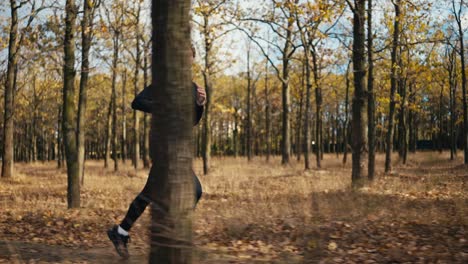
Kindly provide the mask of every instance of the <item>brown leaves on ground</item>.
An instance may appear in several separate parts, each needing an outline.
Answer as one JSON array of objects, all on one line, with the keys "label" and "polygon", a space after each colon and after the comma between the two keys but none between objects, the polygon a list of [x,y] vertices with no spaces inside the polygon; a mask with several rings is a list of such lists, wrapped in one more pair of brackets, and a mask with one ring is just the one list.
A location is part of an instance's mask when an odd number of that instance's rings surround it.
[{"label": "brown leaves on ground", "polygon": [[[200,263],[434,263],[464,263],[468,262],[466,181],[468,177],[468,168],[459,165],[461,161],[449,162],[446,155],[419,153],[410,159],[410,165],[397,165],[394,173],[385,176],[380,172],[376,181],[359,190],[350,190],[350,169],[333,156],[325,156],[324,170],[303,172],[301,163],[282,167],[277,160],[267,163],[259,158],[248,164],[244,159],[225,158],[214,159],[213,173],[201,179],[205,193],[196,210],[194,224],[197,255]],[[59,261],[88,262],[84,255],[105,259],[115,254],[105,234],[105,230],[123,217],[129,204],[145,183],[146,171],[141,169],[136,176],[130,167],[124,167],[117,175],[103,168],[99,162],[88,162],[86,182],[82,194],[83,208],[79,210],[66,210],[66,177],[63,171],[53,169],[54,164],[18,164],[19,177],[0,184],[0,240],[8,242],[0,245],[0,259],[16,259],[5,245],[10,241],[36,252],[37,260],[54,262],[45,250],[31,249],[36,245],[49,245],[50,249],[68,247],[73,251],[58,250],[66,255]],[[134,258],[147,251],[149,213],[145,213],[132,230],[131,254]],[[200,170],[200,163],[195,163],[196,172]],[[378,156],[378,169],[383,160]]]}]

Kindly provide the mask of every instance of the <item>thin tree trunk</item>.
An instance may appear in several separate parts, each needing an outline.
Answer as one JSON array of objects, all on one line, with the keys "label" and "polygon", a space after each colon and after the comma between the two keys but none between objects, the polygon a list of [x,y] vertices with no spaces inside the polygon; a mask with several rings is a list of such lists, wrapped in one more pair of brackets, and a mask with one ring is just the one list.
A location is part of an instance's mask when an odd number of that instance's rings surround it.
[{"label": "thin tree trunk", "polygon": [[118,162],[117,149],[117,105],[116,101],[117,97],[116,86],[117,70],[119,57],[120,33],[119,28],[114,32],[113,43],[114,47],[112,67],[112,80],[111,95],[112,109],[111,107],[112,113],[112,138],[111,142],[112,146],[112,158],[114,162],[114,172],[119,170]]},{"label": "thin tree trunk", "polygon": [[343,126],[343,146],[344,150],[343,155],[343,164],[346,164],[347,160],[348,148],[348,131],[349,107],[349,94],[350,82],[349,75],[351,63],[348,63],[347,69],[346,72],[346,83],[345,104],[345,120]]},{"label": "thin tree trunk", "polygon": [[322,146],[322,138],[321,134],[322,124],[322,91],[319,82],[318,65],[316,52],[314,46],[312,46],[312,51],[313,71],[315,88],[316,108],[316,114],[315,112],[316,120],[315,125],[316,125],[315,129],[316,139],[316,164],[317,168],[321,168],[321,153],[323,153]]},{"label": "thin tree trunk", "polygon": [[250,61],[250,45],[247,52],[247,106],[246,135],[247,140],[246,144],[247,152],[247,156],[249,163],[252,159],[252,116],[251,95],[252,91],[251,82]]},{"label": "thin tree trunk", "polygon": [[80,181],[77,146],[75,128],[75,104],[74,100],[75,96],[75,87],[74,83],[76,74],[74,66],[75,60],[75,42],[74,38],[75,28],[75,22],[77,14],[77,9],[74,0],[67,0],[66,3],[65,34],[64,43],[64,64],[63,68],[64,72],[63,101],[63,118],[62,129],[65,147],[68,182],[68,190],[67,194],[68,208],[80,208]]},{"label": "thin tree trunk", "polygon": [[106,127],[105,148],[104,167],[108,168],[110,158],[111,148],[112,125],[112,111],[113,105],[112,98],[109,102],[107,117],[106,122]]},{"label": "thin tree trunk", "polygon": [[121,139],[122,137],[121,144],[121,152],[122,150],[121,158],[124,165],[126,163],[127,155],[127,116],[126,118],[127,110],[126,93],[127,73],[126,69],[123,70],[122,85],[122,132]]},{"label": "thin tree trunk", "polygon": [[[150,126],[149,115],[145,113],[144,115],[143,122],[144,129],[143,134],[143,147],[142,151],[143,157],[143,164],[144,168],[149,168],[150,163],[149,158],[149,128]],[[143,82],[145,87],[148,85],[148,76],[147,72],[148,68],[148,56],[147,52],[149,48],[145,47],[144,52],[144,65],[143,70],[144,78]]]},{"label": "thin tree trunk", "polygon": [[353,24],[353,59],[354,81],[354,93],[352,109],[353,118],[352,123],[352,182],[353,186],[359,186],[362,178],[362,168],[363,170],[362,157],[364,154],[366,145],[365,132],[365,118],[366,114],[365,107],[367,99],[365,88],[365,77],[366,73],[365,64],[365,0],[356,0],[355,2]]},{"label": "thin tree trunk", "polygon": [[86,118],[87,96],[87,91],[89,71],[89,53],[91,46],[92,23],[93,17],[92,7],[90,5],[90,1],[83,1],[83,18],[81,22],[82,32],[82,58],[81,73],[79,93],[78,113],[77,120],[77,137],[78,159],[78,173],[81,177],[81,184],[84,185],[84,174],[85,152],[85,140],[86,132],[85,128]]},{"label": "thin tree trunk", "polygon": [[202,143],[203,172],[205,175],[209,174],[211,163],[211,111],[212,86],[211,81],[211,67],[212,63],[211,60],[211,56],[212,40],[209,38],[210,32],[208,15],[203,16],[204,24],[203,33],[205,37],[204,41],[205,51],[204,70],[203,74],[205,86],[207,101],[205,105],[204,116]]},{"label": "thin tree trunk", "polygon": [[290,140],[290,96],[289,77],[289,73],[290,69],[289,65],[292,54],[291,53],[292,49],[291,44],[292,35],[293,35],[294,18],[291,13],[288,22],[286,31],[286,35],[285,44],[283,50],[282,61],[283,65],[282,76],[282,164],[289,164],[290,158],[291,141]]},{"label": "thin tree trunk", "polygon": [[392,170],[391,158],[393,146],[393,128],[394,124],[395,100],[395,95],[397,86],[398,76],[396,64],[397,64],[398,56],[397,52],[398,52],[400,32],[400,0],[395,0],[394,4],[395,12],[394,27],[391,57],[391,84],[390,99],[388,123],[388,128],[386,140],[385,172],[388,173]]},{"label": "thin tree trunk", "polygon": [[368,52],[368,82],[367,86],[368,94],[368,133],[368,178],[371,182],[375,176],[375,98],[373,86],[374,80],[373,67],[374,69],[373,52],[373,47],[372,14],[372,0],[368,0],[368,4],[367,15],[368,18],[367,22],[368,26],[367,30]]},{"label": "thin tree trunk", "polygon": [[455,0],[453,0],[453,11],[455,14],[456,21],[458,26],[458,34],[460,45],[460,53],[459,51],[461,63],[462,85],[462,96],[463,116],[464,130],[463,128],[464,137],[463,135],[464,149],[464,164],[468,164],[468,113],[467,88],[467,82],[465,62],[465,53],[464,34],[464,30],[462,24],[462,16],[461,16],[464,3],[465,1],[461,0],[458,13],[456,12],[455,7]]},{"label": "thin tree trunk", "polygon": [[450,156],[450,160],[454,160],[457,150],[457,142],[456,122],[457,118],[456,107],[456,100],[457,80],[456,76],[457,68],[457,63],[455,55],[455,48],[453,50],[447,53],[449,64],[448,63],[449,86],[450,92],[449,90],[450,98],[450,150],[451,148]]},{"label": "thin tree trunk", "polygon": [[63,137],[62,128],[62,108],[60,105],[58,108],[57,114],[57,135],[58,133],[57,140],[57,168],[61,169],[63,165],[62,152],[63,148],[62,146],[63,142],[62,135]]},{"label": "thin tree trunk", "polygon": [[155,99],[152,126],[151,146],[153,155],[152,159],[158,161],[154,163],[151,169],[149,179],[151,185],[155,187],[151,195],[152,201],[151,247],[149,263],[187,264],[192,262],[192,214],[194,203],[194,191],[192,171],[192,116],[193,106],[192,97],[190,43],[190,0],[153,0],[152,10],[153,22],[153,93]]},{"label": "thin tree trunk", "polygon": [[[138,7],[136,15],[136,54],[134,78],[134,91],[135,97],[138,93],[139,88],[138,90],[139,73],[141,65],[140,59],[141,55],[140,46],[140,30],[139,32],[140,16],[141,5],[138,1]],[[133,164],[135,169],[138,169],[140,156],[140,145],[139,122],[139,115],[138,111],[134,110],[133,113],[133,117],[134,127],[133,125],[134,134],[133,132],[134,137]]]},{"label": "thin tree trunk", "polygon": [[271,153],[271,127],[270,122],[271,124],[270,117],[270,106],[268,82],[268,74],[269,72],[268,61],[266,61],[265,80],[265,129],[266,137],[265,135],[266,147],[266,161],[269,162]]}]

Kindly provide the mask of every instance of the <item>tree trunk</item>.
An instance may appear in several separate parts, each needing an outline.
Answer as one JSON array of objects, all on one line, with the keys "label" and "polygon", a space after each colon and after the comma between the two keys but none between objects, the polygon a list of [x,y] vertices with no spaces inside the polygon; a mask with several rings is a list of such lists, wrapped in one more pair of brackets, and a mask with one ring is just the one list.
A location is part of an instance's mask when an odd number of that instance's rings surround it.
[{"label": "tree trunk", "polygon": [[247,52],[247,106],[246,135],[247,140],[246,144],[247,152],[247,156],[249,163],[252,159],[252,110],[251,95],[252,91],[251,82],[250,61],[250,45]]},{"label": "tree trunk", "polygon": [[112,98],[109,102],[108,110],[107,114],[106,123],[106,127],[105,148],[104,167],[108,168],[110,156],[111,148],[112,125],[112,115],[113,103]]},{"label": "tree trunk", "polygon": [[282,72],[282,137],[282,164],[289,164],[290,158],[291,141],[290,140],[290,99],[289,76],[289,65],[292,54],[291,53],[292,49],[291,45],[291,41],[293,32],[294,18],[292,13],[288,19],[285,43],[282,54],[283,71]]},{"label": "tree trunk", "polygon": [[57,168],[60,169],[62,168],[63,164],[62,154],[63,146],[62,148],[63,140],[62,135],[63,137],[62,128],[62,107],[60,106],[58,107],[57,116],[57,135],[58,133],[57,140]]},{"label": "tree trunk", "polygon": [[373,52],[373,48],[372,15],[372,0],[368,0],[368,4],[367,15],[368,19],[367,22],[368,26],[367,30],[368,46],[368,88],[367,86],[368,94],[368,108],[367,110],[368,120],[368,178],[371,182],[374,178],[375,174],[375,98],[373,86],[374,80],[373,67],[374,69]]},{"label": "tree trunk", "polygon": [[114,172],[119,170],[118,162],[117,147],[117,102],[116,81],[117,75],[117,71],[119,56],[120,32],[118,28],[114,33],[113,42],[114,50],[113,54],[112,71],[111,97],[112,107],[112,138],[111,142],[112,146],[112,158],[114,162]]},{"label": "tree trunk", "polygon": [[8,60],[4,98],[4,122],[2,163],[2,171],[1,176],[4,178],[11,178],[13,175],[13,165],[14,131],[14,100],[13,102],[15,87],[15,71],[17,63],[19,47],[18,42],[18,18],[17,11],[19,7],[16,0],[10,0],[11,10],[11,20],[9,37],[8,56]]},{"label": "tree trunk", "polygon": [[80,181],[77,146],[75,128],[75,87],[74,83],[76,74],[74,66],[75,60],[75,42],[74,38],[75,28],[75,22],[77,14],[77,9],[74,0],[67,0],[66,3],[65,34],[64,41],[64,64],[63,68],[64,74],[63,99],[63,118],[62,129],[65,147],[68,182],[68,193],[67,198],[68,204],[68,208],[80,208]]},{"label": "tree trunk", "polygon": [[[310,112],[311,108],[310,104],[311,90],[312,86],[311,82],[310,61],[309,52],[310,52],[308,43],[305,31],[304,33],[302,27],[300,23],[298,18],[296,21],[300,31],[301,43],[303,44],[304,54],[304,58],[303,73],[305,81],[306,89],[305,103],[304,120],[304,150],[303,148],[304,156],[304,166],[306,170],[310,170],[310,162],[309,158],[310,148],[310,116],[311,118]],[[301,109],[302,107],[302,94],[301,92]]]},{"label": "tree trunk", "polygon": [[[305,106],[304,117],[302,118],[304,121],[304,137],[303,141],[304,163],[304,167],[307,171],[311,168],[310,164],[310,160],[309,156],[311,148],[311,142],[310,138],[311,134],[310,131],[311,107],[310,103],[312,86],[310,78],[310,63],[308,55],[305,57],[306,62],[305,71],[306,87]],[[304,52],[308,54],[308,51]]]},{"label": "tree trunk", "polygon": [[84,185],[84,173],[85,151],[85,140],[86,132],[85,128],[86,118],[87,96],[87,91],[89,71],[89,53],[91,46],[91,39],[93,19],[93,15],[92,8],[89,1],[83,1],[83,18],[81,22],[82,30],[82,58],[81,73],[79,93],[78,113],[77,120],[77,137],[78,159],[78,173],[81,177],[81,184]]},{"label": "tree trunk", "polygon": [[[460,53],[459,51],[461,63],[462,83],[462,91],[463,119],[464,127],[463,131],[464,135],[463,137],[464,147],[464,164],[468,164],[468,114],[467,89],[467,82],[465,62],[465,51],[464,36],[464,32],[462,24],[462,19],[461,15],[464,3],[464,1],[462,0],[460,4],[459,11],[455,16],[458,27],[458,31],[460,46]],[[453,8],[455,13],[455,1],[453,0]]]},{"label": "tree trunk", "polygon": [[388,173],[392,170],[391,158],[393,147],[393,128],[394,124],[395,100],[395,95],[397,86],[398,78],[397,68],[398,52],[400,33],[400,0],[395,0],[394,4],[395,12],[394,27],[391,57],[391,83],[390,100],[388,122],[388,128],[386,140],[385,172]]},{"label": "tree trunk", "polygon": [[194,203],[194,191],[192,171],[192,114],[193,108],[191,74],[190,37],[190,0],[153,0],[152,10],[153,22],[153,93],[155,99],[152,126],[151,146],[153,155],[152,159],[158,161],[153,164],[150,173],[149,180],[155,188],[151,195],[152,201],[151,247],[149,263],[192,263],[192,214]]},{"label": "tree trunk", "polygon": [[126,163],[127,155],[127,119],[126,115],[127,111],[126,92],[127,74],[127,73],[126,69],[123,70],[122,85],[122,125],[121,146],[121,155],[122,163],[124,164]]},{"label": "tree trunk", "polygon": [[[138,87],[139,73],[141,65],[140,58],[141,58],[140,43],[140,35],[139,30],[140,18],[141,2],[138,2],[138,7],[136,15],[136,53],[134,79],[134,91],[135,97],[138,93]],[[139,115],[138,111],[134,110],[133,113],[133,120],[134,124],[133,128],[135,133],[133,133],[134,137],[133,164],[135,169],[138,169],[140,156],[140,145],[139,122]]]},{"label": "tree trunk", "polygon": [[457,150],[457,141],[456,122],[457,118],[456,105],[456,100],[457,80],[456,76],[457,68],[457,63],[455,55],[455,49],[451,50],[452,51],[447,50],[448,64],[448,69],[447,67],[448,72],[449,80],[448,78],[449,83],[450,105],[450,160],[454,160]]},{"label": "tree trunk", "polygon": [[343,164],[346,164],[347,160],[348,148],[348,130],[349,106],[349,92],[350,82],[349,75],[351,63],[348,63],[347,69],[346,72],[346,83],[345,104],[345,120],[343,126],[343,146],[344,150],[343,155]]},{"label": "tree trunk", "polygon": [[313,71],[315,88],[316,108],[316,114],[315,112],[316,119],[315,126],[316,143],[315,141],[316,147],[316,164],[317,168],[321,168],[321,163],[322,143],[322,138],[321,134],[322,124],[322,112],[321,114],[322,106],[322,92],[321,88],[319,84],[319,78],[318,67],[317,56],[314,45],[311,47],[313,66]]},{"label": "tree trunk", "polygon": [[265,80],[265,130],[265,134],[266,134],[265,138],[266,150],[266,161],[269,162],[271,153],[271,127],[270,122],[271,124],[270,117],[270,102],[269,98],[268,77],[268,71],[269,73],[268,61],[266,61]]},{"label": "tree trunk", "polygon": [[353,186],[359,186],[362,179],[362,171],[363,167],[362,158],[365,152],[366,145],[365,132],[365,118],[366,114],[365,110],[365,106],[367,99],[365,88],[365,77],[366,73],[365,64],[365,0],[356,0],[355,2],[353,24],[353,59],[354,81],[354,87],[355,87],[353,100],[352,111],[353,118],[352,123],[352,182]]},{"label": "tree trunk", "polygon": [[[149,115],[145,113],[144,115],[143,122],[144,129],[143,133],[143,147],[142,151],[143,157],[143,164],[144,168],[149,168],[150,163],[149,156],[149,130],[150,124]],[[148,48],[146,47],[145,46],[144,53],[144,66],[143,71],[144,77],[143,75],[144,80],[143,80],[145,88],[148,84],[148,76],[147,72],[148,68],[148,58],[147,60],[148,55],[147,52]]]},{"label": "tree trunk", "polygon": [[205,37],[204,41],[205,49],[205,55],[204,66],[205,68],[203,74],[205,86],[207,101],[205,105],[204,116],[202,146],[203,170],[205,175],[209,174],[211,163],[211,124],[211,98],[212,94],[211,73],[211,68],[212,64],[211,59],[211,53],[212,41],[209,37],[210,33],[208,16],[203,16],[204,24],[203,33]]}]

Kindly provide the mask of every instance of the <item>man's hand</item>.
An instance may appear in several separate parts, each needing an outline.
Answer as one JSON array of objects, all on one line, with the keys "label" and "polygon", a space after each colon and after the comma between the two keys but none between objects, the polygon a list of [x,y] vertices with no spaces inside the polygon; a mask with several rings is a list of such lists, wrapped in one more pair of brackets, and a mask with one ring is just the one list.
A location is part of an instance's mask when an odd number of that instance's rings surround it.
[{"label": "man's hand", "polygon": [[197,88],[196,97],[196,101],[197,105],[202,106],[204,106],[205,105],[207,100],[206,96],[206,92],[205,89],[197,85],[196,84]]}]

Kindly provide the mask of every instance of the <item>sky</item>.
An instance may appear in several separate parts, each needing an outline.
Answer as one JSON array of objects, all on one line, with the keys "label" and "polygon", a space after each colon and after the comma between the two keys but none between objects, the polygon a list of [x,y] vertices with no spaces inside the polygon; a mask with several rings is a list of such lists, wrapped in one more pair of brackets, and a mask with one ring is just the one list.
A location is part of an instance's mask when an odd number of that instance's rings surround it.
[{"label": "sky", "polygon": [[[217,42],[220,49],[217,59],[222,61],[230,66],[225,68],[225,74],[235,74],[245,71],[246,66],[246,52],[248,40],[243,33],[237,31],[233,31]],[[380,31],[376,34],[387,34],[385,28],[379,23],[385,14],[393,15],[393,10],[390,0],[374,0],[375,4],[374,13],[374,17],[375,27]],[[434,22],[440,21],[448,16],[451,6],[435,0],[413,0],[433,3],[430,14],[430,20]],[[5,1],[0,2],[0,37],[7,39],[8,22],[10,17],[9,6]],[[241,7],[245,9],[262,7],[262,5],[270,5],[270,0],[238,0]],[[193,30],[192,34],[194,43],[196,43],[199,55],[197,59],[200,61],[203,55],[202,51],[202,40],[199,33]],[[349,19],[351,15],[348,11],[346,15],[342,20],[337,27],[337,31],[342,32],[345,30],[351,30]],[[0,70],[6,68],[7,49],[3,48],[0,52]],[[252,45],[253,49],[251,56],[254,61],[260,61],[264,59],[259,49]],[[339,48],[336,40],[330,39],[325,45],[333,49]],[[41,22],[52,11],[44,11],[38,17],[37,22]],[[20,17],[23,17],[29,13],[30,7],[25,7],[20,9]],[[463,13],[463,21],[466,28],[468,28],[468,10]],[[144,12],[143,16],[149,22],[150,16],[148,7]],[[52,1],[58,1],[59,4],[64,5],[65,0],[44,0],[50,3]],[[104,63],[95,62],[95,67],[107,67]],[[268,31],[267,26],[260,27],[260,32],[264,32]],[[149,6],[149,1],[145,0],[145,4]],[[253,13],[252,17],[259,14]]]}]

